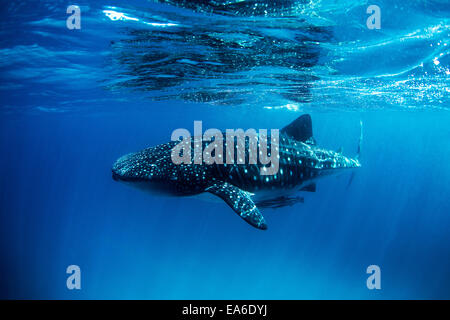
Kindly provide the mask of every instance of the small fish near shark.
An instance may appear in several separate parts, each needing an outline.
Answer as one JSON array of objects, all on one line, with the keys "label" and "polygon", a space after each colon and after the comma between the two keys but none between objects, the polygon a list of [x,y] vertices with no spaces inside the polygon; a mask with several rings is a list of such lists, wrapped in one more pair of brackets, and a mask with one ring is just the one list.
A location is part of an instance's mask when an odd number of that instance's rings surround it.
[{"label": "small fish near shark", "polygon": [[[194,196],[202,194],[211,194],[225,201],[238,215],[252,226],[262,230],[267,229],[267,223],[258,208],[276,208],[303,202],[303,197],[298,196],[299,191],[316,192],[315,182],[320,178],[338,173],[347,170],[361,167],[359,157],[362,138],[362,123],[357,155],[354,159],[347,157],[340,152],[328,150],[318,147],[313,137],[312,122],[310,115],[304,114],[279,131],[279,139],[276,147],[279,167],[277,172],[272,175],[263,175],[264,164],[220,164],[216,163],[210,164],[183,163],[175,164],[171,157],[173,149],[180,141],[173,141],[123,156],[114,163],[112,169],[112,176],[114,180],[126,183],[144,190],[162,195],[185,196]],[[274,147],[269,140],[267,147]],[[223,144],[227,145],[227,140],[223,140]],[[193,145],[194,138],[190,139]]]}]

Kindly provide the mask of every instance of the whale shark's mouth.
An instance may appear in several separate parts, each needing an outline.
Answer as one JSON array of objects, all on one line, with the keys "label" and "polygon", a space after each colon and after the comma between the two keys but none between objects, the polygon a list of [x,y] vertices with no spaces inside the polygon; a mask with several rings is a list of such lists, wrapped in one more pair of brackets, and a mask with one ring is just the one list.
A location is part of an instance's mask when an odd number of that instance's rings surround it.
[{"label": "whale shark's mouth", "polygon": [[122,174],[113,169],[112,170],[112,178],[114,181],[123,182],[144,182],[147,180],[140,176],[131,176]]},{"label": "whale shark's mouth", "polygon": [[113,170],[112,172],[112,179],[115,181],[120,181],[120,179],[119,175],[117,175]]},{"label": "whale shark's mouth", "polygon": [[117,182],[124,181],[128,181],[127,177],[118,173],[113,169],[112,170],[112,179],[115,181],[119,181]]}]

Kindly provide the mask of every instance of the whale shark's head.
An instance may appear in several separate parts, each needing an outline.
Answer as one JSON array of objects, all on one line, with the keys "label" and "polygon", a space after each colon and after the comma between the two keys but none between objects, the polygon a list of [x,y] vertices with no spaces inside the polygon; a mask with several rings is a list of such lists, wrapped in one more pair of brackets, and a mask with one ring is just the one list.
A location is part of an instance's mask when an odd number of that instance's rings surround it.
[{"label": "whale shark's head", "polygon": [[157,157],[151,148],[138,152],[125,155],[116,160],[112,167],[112,176],[113,180],[124,183],[133,187],[161,195],[167,195],[175,193],[173,186],[170,182],[170,179],[166,179],[164,167],[158,165]]},{"label": "whale shark's head", "polygon": [[112,171],[112,177],[115,181],[128,182],[142,182],[147,181],[151,179],[153,175],[153,169],[151,173],[149,169],[150,167],[151,169],[153,165],[144,158],[140,152],[136,153],[132,153],[125,155],[121,157],[113,164]]}]

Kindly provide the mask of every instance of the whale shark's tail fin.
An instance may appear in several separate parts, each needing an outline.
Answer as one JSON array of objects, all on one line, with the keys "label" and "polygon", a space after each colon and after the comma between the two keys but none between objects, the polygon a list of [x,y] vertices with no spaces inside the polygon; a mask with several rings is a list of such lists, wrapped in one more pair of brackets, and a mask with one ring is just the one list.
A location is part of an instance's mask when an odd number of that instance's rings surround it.
[{"label": "whale shark's tail fin", "polygon": [[[361,149],[363,138],[363,123],[361,119],[360,122],[360,135],[358,144],[357,151],[356,159],[360,162],[361,158]],[[355,176],[355,172],[353,171],[351,174],[349,181],[347,185],[347,188],[349,188]]]},{"label": "whale shark's tail fin", "polygon": [[358,146],[357,151],[357,155],[356,157],[359,161],[361,158],[361,148],[363,137],[363,123],[361,119],[360,121],[360,134]]}]

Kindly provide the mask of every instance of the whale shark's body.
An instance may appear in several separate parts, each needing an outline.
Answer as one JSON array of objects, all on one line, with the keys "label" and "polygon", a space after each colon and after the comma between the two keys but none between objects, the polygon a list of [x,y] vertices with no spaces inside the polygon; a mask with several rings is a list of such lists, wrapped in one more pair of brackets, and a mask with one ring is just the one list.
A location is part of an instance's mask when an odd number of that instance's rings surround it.
[{"label": "whale shark's body", "polygon": [[[223,200],[241,217],[254,227],[261,229],[267,229],[267,223],[257,207],[279,207],[304,201],[297,195],[299,191],[315,192],[315,181],[322,177],[337,173],[345,169],[357,168],[361,166],[358,158],[353,159],[344,156],[339,152],[323,149],[316,146],[312,133],[311,119],[309,115],[303,115],[280,131],[278,150],[279,150],[279,168],[277,173],[273,175],[261,175],[262,164],[175,164],[172,160],[171,155],[172,149],[180,142],[174,141],[124,156],[115,162],[112,169],[113,179],[119,181],[125,182],[146,190],[168,195],[183,196],[190,196],[208,193],[217,196]],[[268,148],[272,147],[269,140]],[[224,139],[224,146],[228,142]]]}]

